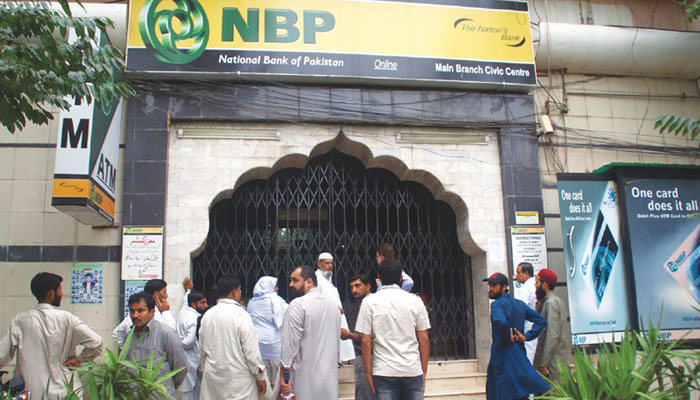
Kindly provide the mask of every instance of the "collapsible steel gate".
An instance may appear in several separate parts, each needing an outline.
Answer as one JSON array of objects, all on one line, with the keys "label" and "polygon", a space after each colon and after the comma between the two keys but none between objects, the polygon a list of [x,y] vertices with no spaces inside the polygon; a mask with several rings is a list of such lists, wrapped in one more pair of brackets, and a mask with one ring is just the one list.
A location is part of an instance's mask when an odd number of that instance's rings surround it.
[{"label": "collapsible steel gate", "polygon": [[421,295],[427,304],[431,322],[431,358],[441,360],[474,357],[474,335],[470,261],[458,244],[455,213],[447,204],[436,200],[426,188],[414,182],[402,182],[389,171],[381,169],[366,169],[359,160],[335,151],[313,158],[304,169],[291,168],[280,170],[268,179],[247,182],[234,192],[231,198],[215,203],[210,213],[210,227],[205,246],[192,260],[192,276],[197,289],[206,291],[226,272],[241,278],[244,297],[251,297],[255,283],[260,276],[269,275],[279,277],[280,296],[287,297],[288,276],[294,266],[305,264],[314,266],[319,252],[330,251],[335,259],[333,278],[345,306],[352,307],[353,300],[348,288],[348,278],[360,272],[376,278],[375,248],[378,243],[385,242],[393,244],[407,272],[415,281],[413,292]]}]

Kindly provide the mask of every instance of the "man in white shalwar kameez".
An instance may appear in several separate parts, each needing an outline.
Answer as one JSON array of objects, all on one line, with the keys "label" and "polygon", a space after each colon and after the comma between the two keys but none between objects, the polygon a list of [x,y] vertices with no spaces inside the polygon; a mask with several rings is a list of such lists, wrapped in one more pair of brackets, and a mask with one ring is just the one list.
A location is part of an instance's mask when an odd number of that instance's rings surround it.
[{"label": "man in white shalwar kameez", "polygon": [[281,360],[283,369],[291,371],[291,379],[287,385],[282,378],[280,385],[282,394],[294,392],[298,400],[338,400],[338,351],[341,321],[341,315],[335,302],[322,294],[317,286],[317,278],[312,268],[308,266],[301,266],[294,269],[290,276],[290,289],[301,296],[291,301],[282,326],[282,341]]},{"label": "man in white shalwar kameez", "polygon": [[238,279],[225,277],[218,281],[217,288],[220,295],[217,305],[208,310],[201,319],[200,334],[200,354],[201,368],[203,372],[200,398],[208,400],[227,399],[256,399],[265,392],[266,388],[264,377],[265,371],[258,344],[258,336],[250,316],[239,302],[241,297],[241,287]]},{"label": "man in white shalwar kameez", "polygon": [[184,305],[178,314],[177,323],[177,332],[183,346],[187,361],[187,374],[185,379],[178,389],[182,394],[182,400],[198,400],[200,395],[200,389],[201,383],[198,378],[198,369],[200,364],[199,353],[199,342],[196,335],[198,318],[208,307],[207,300],[201,292],[190,292],[187,297]]},{"label": "man in white shalwar kameez", "polygon": [[53,273],[41,272],[32,279],[29,287],[39,303],[35,308],[16,315],[11,321],[9,331],[0,341],[0,367],[5,367],[16,355],[15,374],[24,376],[25,388],[31,392],[32,398],[40,399],[44,396],[49,399],[63,398],[67,394],[66,383],[74,379],[74,387],[80,394],[80,380],[72,370],[83,363],[94,359],[101,353],[103,346],[102,337],[69,311],[58,309],[63,295],[61,284],[63,278]]},{"label": "man in white shalwar kameez", "polygon": [[[349,327],[343,309],[338,290],[332,282],[333,257],[330,253],[324,252],[319,255],[317,262],[317,267],[316,274],[318,283],[318,287],[322,294],[327,296],[335,302],[341,313],[341,328],[349,331]],[[346,362],[355,359],[354,346],[351,339],[342,340],[339,336],[339,362]]]},{"label": "man in white shalwar kameez", "polygon": [[[522,301],[535,311],[536,307],[536,291],[533,265],[528,262],[522,262],[516,267],[514,287],[514,297],[517,299]],[[536,350],[539,337],[524,343],[527,357],[532,364]],[[533,324],[532,322],[526,320],[524,327],[526,332],[532,328]]]}]

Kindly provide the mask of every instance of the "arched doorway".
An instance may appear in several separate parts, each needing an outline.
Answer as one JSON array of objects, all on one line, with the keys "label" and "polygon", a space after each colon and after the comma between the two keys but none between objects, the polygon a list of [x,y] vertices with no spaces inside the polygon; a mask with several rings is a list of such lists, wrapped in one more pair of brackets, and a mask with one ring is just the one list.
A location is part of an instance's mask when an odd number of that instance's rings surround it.
[{"label": "arched doorway", "polygon": [[318,254],[327,250],[335,256],[334,279],[346,308],[355,306],[348,289],[348,278],[359,272],[365,273],[373,279],[376,275],[375,246],[382,242],[393,243],[398,256],[415,282],[413,292],[421,294],[427,303],[431,321],[431,358],[439,360],[474,357],[474,326],[470,261],[458,243],[455,212],[445,203],[436,200],[425,187],[415,182],[401,181],[388,170],[376,168],[366,169],[359,160],[334,150],[310,160],[304,169],[292,168],[282,169],[265,180],[252,180],[237,188],[231,197],[214,204],[210,211],[210,226],[205,245],[192,259],[192,274],[196,289],[207,290],[225,273],[232,273],[242,280],[244,298],[252,296],[253,287],[260,276],[270,275],[279,277],[280,295],[286,298],[288,275],[292,267],[303,264],[314,265]]}]

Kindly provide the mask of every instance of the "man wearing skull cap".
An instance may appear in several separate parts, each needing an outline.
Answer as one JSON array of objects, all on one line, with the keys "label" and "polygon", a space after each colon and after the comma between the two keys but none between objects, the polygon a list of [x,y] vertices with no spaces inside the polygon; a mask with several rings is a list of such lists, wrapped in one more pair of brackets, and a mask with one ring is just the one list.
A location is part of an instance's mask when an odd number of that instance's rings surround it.
[{"label": "man wearing skull cap", "polygon": [[540,312],[547,320],[547,324],[540,336],[537,346],[533,363],[540,373],[548,377],[554,382],[558,382],[561,377],[558,367],[558,361],[564,366],[568,365],[569,355],[571,351],[569,347],[570,326],[567,320],[566,307],[562,299],[553,293],[557,280],[557,274],[548,269],[541,269],[536,276],[536,287],[543,297]]}]

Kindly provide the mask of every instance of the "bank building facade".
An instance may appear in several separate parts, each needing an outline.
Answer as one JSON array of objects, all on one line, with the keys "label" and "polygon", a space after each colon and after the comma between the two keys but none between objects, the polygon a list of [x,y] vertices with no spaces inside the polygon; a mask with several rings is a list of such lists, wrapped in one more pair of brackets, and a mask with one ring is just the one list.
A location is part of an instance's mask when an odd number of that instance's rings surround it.
[{"label": "bank building facade", "polygon": [[[243,297],[251,297],[256,280],[265,274],[277,277],[281,295],[286,298],[289,273],[295,265],[314,265],[321,251],[334,255],[333,280],[346,307],[353,306],[347,279],[360,272],[376,278],[375,246],[391,242],[430,314],[431,361],[478,359],[484,372],[490,348],[490,315],[487,288],[480,280],[497,271],[511,276],[516,262],[530,260],[539,268],[548,267],[560,275],[562,297],[567,298],[567,237],[561,222],[561,192],[578,193],[578,188],[558,187],[558,180],[582,180],[581,174],[601,173],[618,184],[640,170],[594,171],[612,163],[677,164],[671,175],[690,181],[697,179],[697,148],[685,138],[660,136],[648,121],[663,113],[667,99],[698,118],[697,64],[686,71],[663,73],[617,71],[602,61],[592,68],[565,51],[566,43],[584,46],[564,33],[563,26],[595,30],[598,25],[571,20],[573,5],[545,8],[546,2],[497,1],[240,1],[230,7],[211,0],[192,1],[192,7],[155,1],[133,0],[127,4],[87,4],[88,12],[117,18],[112,40],[126,50],[126,77],[137,94],[109,110],[86,111],[90,118],[56,112],[52,125],[3,136],[3,150],[14,171],[2,181],[7,202],[7,228],[0,238],[0,265],[20,280],[51,265],[65,277],[85,263],[97,263],[102,275],[102,304],[68,306],[107,337],[124,315],[124,297],[150,276],[167,280],[173,311],[180,308],[183,278],[191,276],[196,289],[207,292],[222,275],[230,273],[242,279]],[[65,164],[80,150],[80,118],[111,120],[100,134],[86,128],[90,143],[84,167]],[[586,10],[594,20],[612,16],[634,28],[624,8]],[[5,297],[5,323],[27,293],[18,286]],[[44,162],[24,172],[18,165],[24,154]],[[653,89],[645,99],[638,91],[641,73]],[[637,131],[647,142],[621,145]],[[637,107],[641,97],[653,107],[645,116]],[[600,134],[620,141],[606,148]],[[676,31],[697,37],[690,27],[680,26]],[[651,178],[670,178],[659,170]],[[618,98],[632,102],[613,106]],[[630,96],[617,96],[623,87]]]}]

